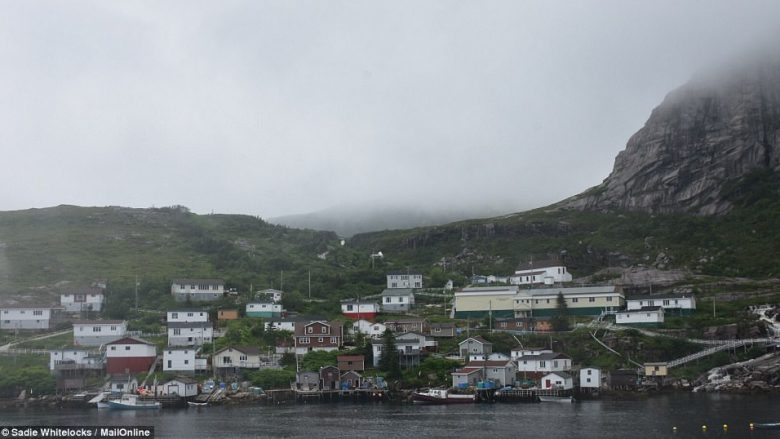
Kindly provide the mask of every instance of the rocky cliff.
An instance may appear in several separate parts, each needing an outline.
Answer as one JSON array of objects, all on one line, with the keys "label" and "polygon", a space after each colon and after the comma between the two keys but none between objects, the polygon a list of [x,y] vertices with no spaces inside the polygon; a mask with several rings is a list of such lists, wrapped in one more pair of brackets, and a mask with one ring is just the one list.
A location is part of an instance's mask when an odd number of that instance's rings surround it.
[{"label": "rocky cliff", "polygon": [[780,56],[764,57],[760,60],[740,63],[716,74],[701,75],[669,94],[652,113],[645,126],[630,138],[624,150],[618,154],[612,173],[598,186],[563,202],[563,206],[584,210],[612,210],[619,209],[660,213],[689,212],[700,214],[718,214],[728,212],[732,203],[721,193],[725,184],[736,181],[753,171],[780,171]]}]

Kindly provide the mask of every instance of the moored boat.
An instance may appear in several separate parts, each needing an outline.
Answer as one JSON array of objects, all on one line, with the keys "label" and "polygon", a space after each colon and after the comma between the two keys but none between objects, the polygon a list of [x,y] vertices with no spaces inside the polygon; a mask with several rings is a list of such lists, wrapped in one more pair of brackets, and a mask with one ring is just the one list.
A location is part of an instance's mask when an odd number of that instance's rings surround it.
[{"label": "moored boat", "polygon": [[116,410],[130,410],[153,409],[157,409],[161,408],[161,403],[157,401],[140,399],[137,395],[123,395],[120,399],[107,400],[108,408]]},{"label": "moored boat", "polygon": [[547,402],[568,403],[574,403],[575,401],[574,396],[551,396],[539,395],[538,397],[540,402]]},{"label": "moored boat", "polygon": [[465,394],[453,393],[446,389],[425,389],[425,390],[413,392],[411,396],[414,403],[441,404],[472,403],[476,401],[476,394]]},{"label": "moored boat", "polygon": [[780,422],[773,422],[771,423],[751,423],[750,426],[751,428],[760,429],[780,429]]}]

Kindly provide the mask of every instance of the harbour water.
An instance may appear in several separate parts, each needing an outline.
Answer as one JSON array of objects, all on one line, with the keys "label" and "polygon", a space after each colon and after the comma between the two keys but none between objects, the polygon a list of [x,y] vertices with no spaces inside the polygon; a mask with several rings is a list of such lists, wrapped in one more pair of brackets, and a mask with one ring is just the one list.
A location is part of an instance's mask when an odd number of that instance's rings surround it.
[{"label": "harbour water", "polygon": [[337,438],[350,437],[391,439],[483,437],[487,438],[520,437],[543,438],[709,438],[718,437],[741,438],[768,438],[780,436],[780,430],[749,430],[749,422],[780,422],[780,399],[766,396],[754,396],[682,393],[627,400],[585,401],[573,404],[555,403],[520,404],[485,404],[436,406],[378,403],[291,404],[278,406],[211,407],[149,411],[115,411],[91,409],[14,409],[0,412],[1,426],[20,425],[117,426],[154,426],[156,438]]}]

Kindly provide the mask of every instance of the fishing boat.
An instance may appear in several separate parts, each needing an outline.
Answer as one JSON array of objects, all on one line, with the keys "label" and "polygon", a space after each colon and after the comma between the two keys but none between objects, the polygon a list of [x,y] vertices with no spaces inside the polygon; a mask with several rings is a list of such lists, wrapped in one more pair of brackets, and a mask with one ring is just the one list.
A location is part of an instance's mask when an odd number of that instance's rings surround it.
[{"label": "fishing boat", "polygon": [[123,395],[121,398],[117,399],[108,400],[108,408],[115,410],[132,410],[153,409],[157,409],[161,408],[161,403],[157,401],[140,399],[138,395]]},{"label": "fishing boat", "polygon": [[204,407],[209,405],[208,402],[200,402],[188,401],[187,403],[189,407]]},{"label": "fishing boat", "polygon": [[89,404],[95,404],[98,409],[104,409],[109,408],[109,407],[108,403],[104,400],[111,394],[108,392],[102,392],[95,396],[95,397],[88,401]]},{"label": "fishing boat", "polygon": [[574,396],[551,396],[539,395],[538,397],[540,402],[547,402],[568,403],[574,403],[575,401]]},{"label": "fishing boat", "polygon": [[476,394],[465,394],[453,393],[446,389],[425,389],[423,390],[413,392],[411,396],[413,403],[436,404],[474,403],[476,400]]}]

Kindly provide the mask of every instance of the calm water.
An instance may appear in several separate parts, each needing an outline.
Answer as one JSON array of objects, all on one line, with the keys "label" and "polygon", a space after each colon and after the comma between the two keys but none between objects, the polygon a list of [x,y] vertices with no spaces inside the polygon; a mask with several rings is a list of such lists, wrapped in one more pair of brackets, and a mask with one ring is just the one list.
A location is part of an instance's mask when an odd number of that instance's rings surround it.
[{"label": "calm water", "polygon": [[[0,425],[154,425],[157,438],[253,438],[257,437],[288,438],[338,438],[345,437],[378,438],[457,438],[469,436],[490,438],[503,437],[566,438],[709,438],[718,437],[741,438],[765,438],[780,437],[780,431],[749,431],[748,422],[780,421],[780,398],[727,395],[679,394],[626,401],[590,401],[573,404],[485,404],[458,406],[424,406],[377,404],[362,405],[353,403],[238,407],[214,407],[146,412],[121,411],[20,409],[0,412]],[[703,424],[708,425],[708,432],[700,431]],[[729,425],[727,432],[722,429],[723,423]]]}]

